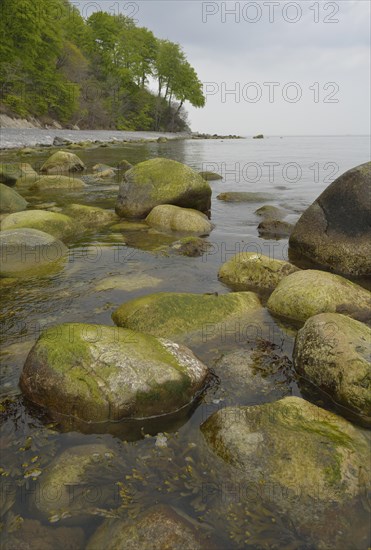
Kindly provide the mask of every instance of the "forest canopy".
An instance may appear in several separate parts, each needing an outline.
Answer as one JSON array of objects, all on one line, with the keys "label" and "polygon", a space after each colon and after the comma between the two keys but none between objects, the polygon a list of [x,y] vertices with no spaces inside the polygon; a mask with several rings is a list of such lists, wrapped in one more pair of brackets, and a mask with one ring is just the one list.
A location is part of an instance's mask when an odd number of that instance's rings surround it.
[{"label": "forest canopy", "polygon": [[114,15],[104,12],[95,12],[88,19],[83,19],[78,9],[66,0],[0,0],[0,90],[0,112],[23,117],[33,116],[45,121],[55,119],[64,124],[77,125],[82,128],[114,128],[122,130],[153,130],[179,131],[187,129],[186,113],[183,106],[186,101],[196,107],[203,107],[205,103],[201,82],[179,44],[157,38],[148,28],[136,26],[133,20],[123,15]]}]

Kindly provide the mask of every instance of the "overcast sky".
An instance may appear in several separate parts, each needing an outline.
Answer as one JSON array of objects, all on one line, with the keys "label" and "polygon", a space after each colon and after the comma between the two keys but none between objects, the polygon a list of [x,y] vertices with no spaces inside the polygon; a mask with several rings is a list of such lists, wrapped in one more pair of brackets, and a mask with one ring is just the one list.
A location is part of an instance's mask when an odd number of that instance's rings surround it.
[{"label": "overcast sky", "polygon": [[[272,0],[218,2],[194,0],[158,0],[118,1],[100,0],[98,4],[108,11],[133,16],[139,26],[147,26],[158,37],[180,43],[203,83],[207,101],[204,109],[196,109],[187,104],[191,126],[194,131],[248,135],[263,133],[269,135],[315,135],[370,134],[370,1],[366,0],[346,0],[328,1],[300,0],[296,2]],[[90,11],[96,2],[85,2]]]}]

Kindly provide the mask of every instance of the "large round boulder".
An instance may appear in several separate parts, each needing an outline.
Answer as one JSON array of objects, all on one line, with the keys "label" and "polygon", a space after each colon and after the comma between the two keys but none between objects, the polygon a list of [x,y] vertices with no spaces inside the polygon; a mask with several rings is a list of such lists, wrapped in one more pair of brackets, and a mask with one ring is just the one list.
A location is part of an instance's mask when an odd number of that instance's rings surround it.
[{"label": "large round boulder", "polygon": [[188,166],[173,160],[162,158],[155,158],[138,164],[124,174],[124,180],[121,184],[115,210],[119,216],[131,218],[144,218],[156,206],[162,204],[172,204],[205,212],[209,210],[211,202],[211,189],[208,183],[196,172]]},{"label": "large round boulder", "polygon": [[204,549],[206,541],[202,540],[193,523],[187,520],[183,514],[179,515],[174,509],[164,505],[159,505],[151,508],[134,521],[120,519],[106,520],[96,531],[88,543],[86,550],[95,550],[103,548],[107,550],[200,550]]},{"label": "large round boulder", "polygon": [[56,271],[63,267],[68,250],[62,242],[51,235],[35,229],[25,228],[21,229],[7,230],[0,232],[1,277],[23,277],[43,275],[47,275]]},{"label": "large round boulder", "polygon": [[[200,428],[207,442],[216,455],[228,466],[229,472],[227,479],[233,480],[231,498],[236,498],[236,489],[243,503],[249,503],[254,516],[259,518],[259,510],[265,508],[274,509],[277,516],[286,518],[285,525],[295,525],[295,533],[311,541],[310,547],[326,549],[343,547],[346,528],[351,529],[349,523],[349,509],[357,509],[353,503],[365,496],[368,484],[369,445],[364,435],[349,422],[298,397],[286,397],[281,400],[260,405],[222,408],[211,416]],[[224,496],[228,499],[227,489]],[[365,546],[350,546],[360,548]]]},{"label": "large round boulder", "polygon": [[75,172],[82,171],[86,168],[84,164],[78,156],[72,153],[63,151],[59,151],[50,156],[42,166],[40,170],[42,173],[53,174],[57,174],[65,172]]},{"label": "large round boulder", "polygon": [[20,195],[13,189],[2,183],[0,183],[0,213],[6,213],[19,212],[27,208],[28,202]]},{"label": "large round boulder", "polygon": [[366,325],[358,321],[339,314],[325,313],[314,316],[307,320],[304,326],[297,334],[293,356],[296,370],[307,380],[325,392],[337,403],[345,407],[354,418],[358,418],[361,423],[371,427],[371,329]]},{"label": "large round boulder", "polygon": [[270,292],[274,289],[283,278],[299,270],[298,268],[288,262],[271,258],[258,253],[248,252],[243,252],[236,255],[223,264],[219,270],[218,277],[224,283],[232,287],[240,289],[255,289]]},{"label": "large round boulder", "polygon": [[50,189],[80,189],[86,187],[86,184],[80,179],[66,176],[58,175],[54,175],[50,176],[44,176],[36,180],[33,185],[32,188],[39,190],[47,191]]},{"label": "large round boulder", "polygon": [[281,281],[271,295],[267,304],[269,310],[277,316],[304,323],[309,317],[320,313],[341,311],[345,313],[367,314],[370,310],[371,300],[371,293],[367,290],[352,282],[338,275],[316,270],[303,270],[290,274]]},{"label": "large round boulder", "polygon": [[69,238],[75,234],[77,227],[76,222],[70,217],[63,214],[51,212],[43,210],[28,210],[28,211],[10,214],[3,219],[0,226],[2,230],[10,230],[22,228],[30,228],[42,231],[62,240]]},{"label": "large round boulder", "polygon": [[112,314],[112,318],[116,325],[149,333],[158,336],[178,338],[196,331],[202,331],[205,338],[213,332],[218,333],[217,325],[231,319],[237,319],[248,312],[255,312],[262,308],[257,296],[251,292],[238,292],[221,295],[161,292],[131,300],[123,304]]},{"label": "large round boulder", "polygon": [[67,323],[47,330],[41,335],[29,354],[25,363],[20,380],[22,390],[29,400],[55,413],[69,416],[88,422],[115,421],[126,418],[140,418],[171,413],[190,403],[202,388],[208,373],[207,367],[196,358],[190,350],[167,340],[115,327],[96,325]]},{"label": "large round boulder", "polygon": [[302,215],[291,234],[289,241],[290,249],[293,253],[339,273],[360,276],[371,274],[371,203],[370,196],[371,174],[371,162],[353,168],[344,173],[329,186]]},{"label": "large round boulder", "polygon": [[159,205],[152,209],[145,222],[152,227],[179,232],[188,232],[202,234],[208,234],[212,229],[212,225],[205,214],[197,210],[170,205]]}]

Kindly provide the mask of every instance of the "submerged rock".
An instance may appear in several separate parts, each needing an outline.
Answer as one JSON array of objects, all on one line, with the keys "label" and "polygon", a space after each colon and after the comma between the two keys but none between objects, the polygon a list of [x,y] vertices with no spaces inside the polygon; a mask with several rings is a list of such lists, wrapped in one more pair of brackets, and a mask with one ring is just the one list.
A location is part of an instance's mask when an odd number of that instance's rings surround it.
[{"label": "submerged rock", "polygon": [[152,227],[156,227],[167,230],[182,232],[191,232],[201,234],[206,234],[210,233],[212,229],[212,225],[209,221],[206,215],[196,210],[188,208],[183,208],[172,205],[159,205],[152,209],[150,213],[146,218],[146,223]]},{"label": "submerged rock", "polygon": [[370,188],[371,174],[371,162],[356,167],[344,173],[331,184],[302,215],[290,237],[289,244],[292,252],[339,273],[357,276],[367,275],[371,273],[371,228],[370,224],[371,214]]},{"label": "submerged rock", "polygon": [[200,175],[186,165],[173,160],[162,158],[155,158],[138,164],[124,174],[124,180],[121,185],[116,205],[116,211],[119,216],[131,218],[144,218],[156,206],[162,204],[172,204],[205,212],[210,209],[211,188]]},{"label": "submerged rock", "polygon": [[266,220],[280,220],[285,217],[286,214],[283,209],[277,207],[272,205],[264,205],[256,210],[255,213],[258,216],[262,217]]},{"label": "submerged rock", "polygon": [[283,278],[299,270],[298,268],[291,264],[282,260],[275,260],[261,254],[245,252],[236,255],[222,265],[218,274],[219,279],[224,283],[231,286],[235,286],[241,289],[257,289],[271,292]]},{"label": "submerged rock", "polygon": [[369,445],[363,434],[349,422],[298,397],[287,397],[276,402],[253,406],[224,408],[212,415],[200,428],[207,442],[213,450],[230,468],[230,479],[234,480],[245,500],[250,498],[254,509],[259,509],[260,503],[273,505],[279,514],[287,514],[290,521],[295,527],[295,532],[303,536],[314,536],[315,547],[326,548],[342,547],[344,533],[342,529],[348,520],[350,502],[354,499],[365,495],[368,479]]},{"label": "submerged rock", "polygon": [[77,224],[72,218],[63,214],[51,212],[43,210],[28,210],[28,211],[11,214],[6,217],[1,223],[1,230],[10,230],[22,228],[30,228],[42,231],[62,240],[72,237],[77,232]]},{"label": "submerged rock", "polygon": [[199,237],[189,236],[191,237],[184,237],[176,241],[167,247],[165,250],[168,253],[173,253],[189,257],[197,257],[201,256],[205,253],[210,249],[212,245],[206,240]]},{"label": "submerged rock", "polygon": [[353,418],[358,418],[362,424],[371,427],[371,329],[367,326],[360,322],[342,315],[331,313],[325,313],[314,316],[307,320],[303,328],[298,332],[293,355],[295,367],[298,373],[325,392],[337,403],[349,410]]},{"label": "submerged rock", "polygon": [[0,183],[0,213],[6,213],[19,212],[24,210],[27,208],[28,202],[20,195],[13,189],[4,184]]},{"label": "submerged rock", "polygon": [[352,308],[356,306],[360,311],[368,312],[371,304],[371,293],[358,285],[338,275],[316,270],[303,270],[292,274],[282,280],[270,296],[267,306],[272,313],[284,318],[300,322],[304,322],[310,317],[319,313],[330,312],[336,312],[337,308],[341,306],[346,310],[347,305]]},{"label": "submerged rock", "polygon": [[112,318],[116,325],[149,333],[157,336],[178,337],[199,330],[207,332],[207,329],[225,321],[235,318],[248,312],[261,309],[261,305],[257,296],[251,292],[238,292],[221,295],[162,292],[148,295],[129,301],[123,304],[112,314]]},{"label": "submerged rock", "polygon": [[11,186],[16,184],[17,179],[21,177],[22,173],[19,167],[19,164],[15,163],[11,164],[12,163],[0,163],[0,183]]},{"label": "submerged rock", "polygon": [[85,170],[86,167],[79,157],[75,154],[63,151],[59,151],[50,156],[42,166],[40,170],[42,173],[53,174],[57,174],[65,172],[77,172]]},{"label": "submerged rock", "polygon": [[218,195],[216,199],[228,202],[261,202],[266,200],[270,198],[270,194],[265,194],[253,192],[226,192]]},{"label": "submerged rock", "polygon": [[40,337],[28,356],[20,380],[21,389],[28,399],[52,412],[74,417],[89,422],[115,421],[125,418],[140,418],[171,413],[190,403],[202,388],[208,373],[207,367],[198,360],[189,349],[164,339],[159,339],[149,335],[109,326],[81,324],[63,324],[45,331]]},{"label": "submerged rock", "polygon": [[102,208],[78,204],[70,204],[63,212],[67,215],[74,219],[78,220],[79,224],[86,228],[86,229],[93,228],[111,223],[117,219],[116,213]]},{"label": "submerged rock", "polygon": [[0,238],[1,277],[22,277],[46,275],[60,269],[64,263],[68,249],[62,242],[51,235],[35,229],[25,228],[1,231]]},{"label": "submerged rock", "polygon": [[162,281],[161,279],[145,274],[135,274],[131,275],[121,275],[111,276],[103,279],[95,286],[95,290],[100,291],[104,291],[113,289],[116,290],[122,290],[130,292],[143,288],[154,287],[159,285]]},{"label": "submerged rock", "polygon": [[223,176],[217,173],[209,171],[203,171],[199,172],[199,174],[204,180],[209,181],[214,181],[223,179]]},{"label": "submerged rock", "polygon": [[35,520],[22,518],[19,528],[3,536],[2,545],[2,550],[81,550],[84,546],[84,531],[78,527],[50,527],[42,525],[39,521]]},{"label": "submerged rock", "polygon": [[267,238],[287,238],[291,233],[294,227],[294,225],[290,223],[284,221],[278,220],[268,219],[258,224],[258,232],[260,236]]},{"label": "submerged rock", "polygon": [[133,165],[126,160],[124,159],[118,163],[117,168],[122,172],[120,173],[124,173],[134,167],[133,166]]},{"label": "submerged rock", "polygon": [[52,176],[44,176],[35,181],[32,187],[39,190],[60,189],[80,189],[86,187],[86,185],[81,179],[58,175]]},{"label": "submerged rock", "polygon": [[106,550],[202,550],[206,548],[205,544],[193,523],[178,514],[173,508],[163,505],[159,505],[151,508],[134,521],[117,519],[107,520],[98,528],[88,543],[86,550],[95,550],[104,548]]}]

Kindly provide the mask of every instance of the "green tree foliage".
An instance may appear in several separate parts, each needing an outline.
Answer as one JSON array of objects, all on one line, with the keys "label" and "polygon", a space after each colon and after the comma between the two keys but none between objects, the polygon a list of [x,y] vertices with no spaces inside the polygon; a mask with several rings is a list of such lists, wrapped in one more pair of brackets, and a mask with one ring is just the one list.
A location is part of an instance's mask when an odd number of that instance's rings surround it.
[{"label": "green tree foliage", "polygon": [[[82,127],[101,128],[115,128],[135,130],[181,130],[187,127],[183,105],[187,101],[196,107],[202,107],[205,101],[202,91],[202,86],[195,71],[187,61],[185,54],[179,45],[166,40],[159,40],[146,28],[136,26],[132,19],[121,15],[114,16],[104,12],[95,12],[85,22],[77,9],[65,0],[0,0],[0,84],[1,88],[0,105],[1,110],[23,116],[31,115],[46,119],[52,117],[64,123],[78,124]],[[150,92],[149,85],[157,81],[157,93]]]}]

